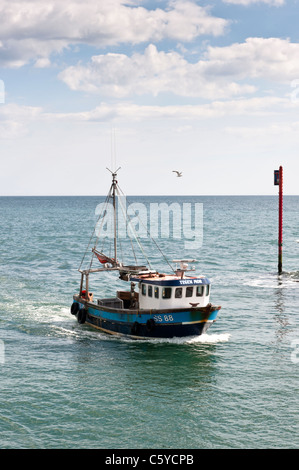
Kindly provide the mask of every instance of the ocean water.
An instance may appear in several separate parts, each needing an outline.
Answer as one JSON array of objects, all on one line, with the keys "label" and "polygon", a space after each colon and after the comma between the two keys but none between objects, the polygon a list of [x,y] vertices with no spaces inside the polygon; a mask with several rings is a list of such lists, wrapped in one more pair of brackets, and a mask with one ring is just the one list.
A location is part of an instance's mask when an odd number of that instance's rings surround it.
[{"label": "ocean water", "polygon": [[[80,279],[78,268],[94,226],[96,205],[104,198],[90,197],[0,197],[0,275],[1,283],[0,328],[0,447],[8,449],[94,448],[111,449],[200,449],[299,448],[299,196],[284,196],[283,275],[277,275],[278,196],[219,197],[133,198],[146,205],[153,201],[203,203],[203,244],[195,250],[185,250],[183,239],[158,239],[168,259],[187,257],[199,259],[198,272],[212,279],[211,301],[222,306],[218,318],[205,335],[195,338],[139,341],[108,336],[77,322],[70,312],[73,294],[78,291]],[[95,281],[94,290],[108,296],[115,291],[111,272],[104,281]],[[150,250],[150,260],[167,270],[159,251]],[[123,240],[124,251],[128,251],[128,241]]]}]

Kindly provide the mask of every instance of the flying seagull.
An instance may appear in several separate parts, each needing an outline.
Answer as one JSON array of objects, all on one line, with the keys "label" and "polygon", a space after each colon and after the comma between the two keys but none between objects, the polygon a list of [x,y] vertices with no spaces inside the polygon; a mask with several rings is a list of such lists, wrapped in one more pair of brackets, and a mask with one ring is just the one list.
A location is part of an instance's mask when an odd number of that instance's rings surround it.
[{"label": "flying seagull", "polygon": [[182,172],[181,172],[174,170],[172,171],[176,173],[177,173],[177,177],[182,177]]}]

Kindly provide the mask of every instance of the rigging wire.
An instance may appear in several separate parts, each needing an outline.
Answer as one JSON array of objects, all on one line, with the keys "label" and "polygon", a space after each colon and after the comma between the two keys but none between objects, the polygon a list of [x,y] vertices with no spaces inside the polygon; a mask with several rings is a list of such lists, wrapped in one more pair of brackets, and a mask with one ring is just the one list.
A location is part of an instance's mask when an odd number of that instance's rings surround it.
[{"label": "rigging wire", "polygon": [[[112,185],[111,187],[108,194],[105,199],[104,204],[105,204],[104,209],[100,214],[98,218],[91,236],[89,240],[88,244],[81,261],[80,265],[78,269],[80,271],[87,253],[91,244],[93,238],[96,232],[98,223],[101,217],[102,217],[102,219],[101,224],[99,230],[99,234],[101,230],[104,222],[104,217],[101,216],[106,212],[104,211],[106,211],[112,188]],[[94,256],[94,252],[93,254],[90,263],[90,270],[93,260]],[[95,248],[96,248],[99,238],[98,236],[97,238],[94,247]]]},{"label": "rigging wire", "polygon": [[[148,236],[155,245],[158,250],[161,254],[164,259],[170,268],[173,272],[177,272],[175,270],[168,260],[165,255],[162,251],[159,246],[153,238],[152,238],[148,229],[143,223],[142,221],[135,212],[135,216],[137,217],[139,221],[145,229]],[[126,197],[124,193],[118,185],[118,188],[124,197]],[[146,260],[147,258],[145,254]]]},{"label": "rigging wire", "polygon": [[[125,220],[128,224],[132,231],[132,233],[138,245],[146,260],[149,265],[149,267],[151,267],[150,262],[143,250],[138,238],[139,237],[135,234],[130,220],[127,214],[126,215],[126,210],[123,206],[121,202],[121,196],[119,192],[119,188],[117,185],[116,190],[119,197],[118,200],[119,205],[121,209]],[[127,230],[127,232],[130,240],[132,250],[136,264],[137,265],[138,263],[132,240]]]},{"label": "rigging wire", "polygon": [[[121,200],[122,200],[122,196],[126,198],[125,194],[116,181],[115,190],[116,194],[117,192],[119,208],[121,208],[125,221],[127,222],[133,236],[139,248],[151,269],[151,264],[148,257],[147,257],[141,244],[138,235],[135,230],[128,215],[126,213],[126,208],[123,207]],[[113,182],[108,194],[105,200],[104,204],[104,210],[100,214],[97,221],[94,229],[84,254],[79,267],[79,272],[81,268],[88,250],[97,228],[100,218],[102,218],[100,226],[98,230],[98,235],[94,245],[94,249],[96,249],[99,242],[100,237],[102,228],[104,223],[105,215],[103,216],[107,210],[109,199],[113,197],[112,195],[113,191]],[[137,217],[139,222],[144,227],[149,238],[153,242],[157,249],[161,254],[165,261],[173,272],[175,272],[175,270],[168,260],[165,255],[156,242],[154,238],[152,238],[148,229],[143,223],[136,212],[134,210],[135,217]],[[136,264],[137,266],[137,259],[133,244],[132,239],[129,234],[129,230],[127,230]],[[92,264],[94,259],[95,253],[93,252],[90,263],[89,269],[91,269]],[[105,241],[103,241],[102,248],[103,248]],[[111,249],[111,243],[110,245],[110,251]],[[121,252],[122,254],[122,247]]]}]

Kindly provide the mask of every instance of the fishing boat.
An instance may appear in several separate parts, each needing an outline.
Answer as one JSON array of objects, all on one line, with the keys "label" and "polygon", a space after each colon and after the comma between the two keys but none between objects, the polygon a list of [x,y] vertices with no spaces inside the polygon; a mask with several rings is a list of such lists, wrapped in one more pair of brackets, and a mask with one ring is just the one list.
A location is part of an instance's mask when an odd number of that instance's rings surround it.
[{"label": "fishing boat", "polygon": [[[105,333],[138,339],[157,338],[169,338],[202,335],[216,321],[217,315],[221,307],[210,304],[211,283],[209,279],[202,275],[195,275],[194,267],[189,268],[190,263],[197,263],[195,259],[180,259],[172,260],[176,267],[168,263],[171,268],[171,273],[167,274],[153,269],[148,259],[146,264],[136,264],[136,256],[135,263],[125,264],[118,259],[118,220],[116,215],[117,205],[116,199],[123,194],[116,180],[118,170],[112,172],[112,183],[105,203],[113,207],[113,254],[105,252],[103,248],[99,249],[100,230],[96,230],[96,240],[94,244],[89,243],[79,269],[81,276],[79,292],[74,295],[70,313],[75,316],[79,324],[87,324]],[[111,272],[118,275],[117,281],[129,284],[126,289],[119,288],[113,297],[96,297],[90,288],[90,275],[99,275],[103,276],[99,286],[102,291],[107,292],[107,285],[111,286]],[[103,227],[108,209],[104,209],[98,220]],[[83,268],[83,261],[88,252],[91,257],[89,265]],[[154,240],[156,248],[164,255]],[[97,263],[98,267],[94,267],[93,261]]]}]

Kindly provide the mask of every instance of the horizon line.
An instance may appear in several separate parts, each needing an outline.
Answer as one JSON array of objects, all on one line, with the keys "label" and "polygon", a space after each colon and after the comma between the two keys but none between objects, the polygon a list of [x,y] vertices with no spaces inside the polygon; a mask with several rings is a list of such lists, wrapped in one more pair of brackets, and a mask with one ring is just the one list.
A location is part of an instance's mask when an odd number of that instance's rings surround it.
[{"label": "horizon line", "polygon": [[[275,197],[279,194],[133,194],[129,195],[129,194],[125,197]],[[39,194],[26,195],[22,194],[18,195],[17,193],[13,195],[0,195],[0,199],[2,197],[106,197],[108,194],[87,194],[83,195],[77,194],[78,195],[64,194],[45,194],[47,195]],[[284,196],[292,196],[297,197],[299,194],[284,194]]]}]

